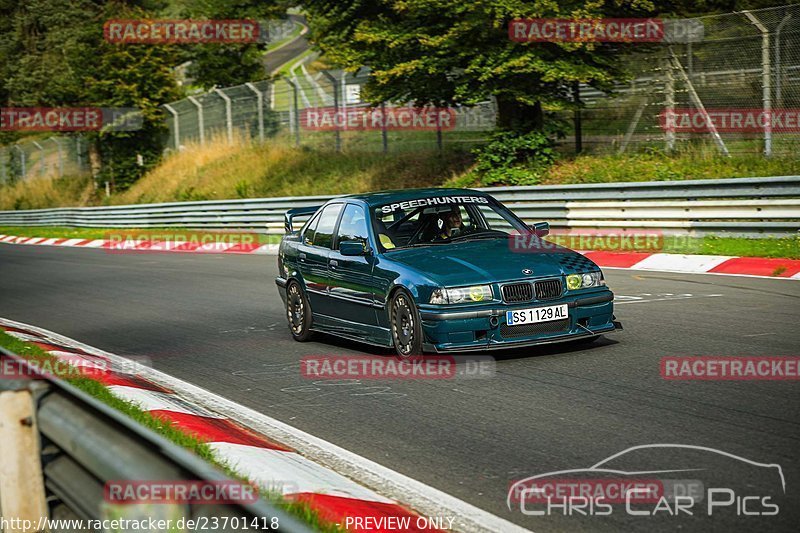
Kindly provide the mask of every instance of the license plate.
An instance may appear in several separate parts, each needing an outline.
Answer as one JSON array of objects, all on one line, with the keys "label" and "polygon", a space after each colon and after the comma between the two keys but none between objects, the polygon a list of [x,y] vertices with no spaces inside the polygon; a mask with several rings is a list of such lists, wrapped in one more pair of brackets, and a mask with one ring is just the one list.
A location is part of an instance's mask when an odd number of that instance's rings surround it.
[{"label": "license plate", "polygon": [[560,320],[568,318],[568,304],[562,304],[560,305],[514,310],[506,312],[506,321],[508,325],[518,325]]}]

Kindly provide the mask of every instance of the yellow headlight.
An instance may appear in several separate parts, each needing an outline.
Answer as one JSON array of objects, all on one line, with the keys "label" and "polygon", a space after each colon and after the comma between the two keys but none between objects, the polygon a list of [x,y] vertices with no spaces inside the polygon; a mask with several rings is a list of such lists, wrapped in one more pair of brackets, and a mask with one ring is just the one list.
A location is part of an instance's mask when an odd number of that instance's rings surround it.
[{"label": "yellow headlight", "polygon": [[575,290],[581,288],[582,280],[581,275],[575,274],[571,274],[566,277],[566,281],[568,290]]}]

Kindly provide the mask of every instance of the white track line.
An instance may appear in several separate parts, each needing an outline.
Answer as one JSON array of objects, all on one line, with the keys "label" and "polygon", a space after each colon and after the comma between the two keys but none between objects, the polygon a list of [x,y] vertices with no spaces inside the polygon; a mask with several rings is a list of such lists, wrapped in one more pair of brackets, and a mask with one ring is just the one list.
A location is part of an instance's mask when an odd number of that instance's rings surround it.
[{"label": "white track line", "polygon": [[[144,367],[140,373],[145,379],[172,390],[190,403],[195,403],[231,419],[295,450],[310,459],[366,486],[385,496],[405,504],[425,516],[456,517],[454,525],[457,530],[469,533],[486,532],[524,532],[528,530],[432,487],[280,421],[194,385],[183,381],[152,368]],[[10,327],[25,328],[65,345],[80,349],[92,354],[106,357],[121,364],[130,364],[126,359],[44,329],[0,317],[0,323]]]}]

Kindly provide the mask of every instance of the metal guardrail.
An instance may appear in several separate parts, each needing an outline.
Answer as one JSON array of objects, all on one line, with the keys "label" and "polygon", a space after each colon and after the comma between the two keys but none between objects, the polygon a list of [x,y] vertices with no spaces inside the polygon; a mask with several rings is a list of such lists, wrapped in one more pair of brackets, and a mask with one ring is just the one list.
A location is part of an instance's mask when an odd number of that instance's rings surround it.
[{"label": "metal guardrail", "polygon": [[[528,222],[548,220],[555,229],[588,228],[660,229],[666,232],[752,236],[795,234],[800,228],[800,176],[777,177],[537,186],[483,188]],[[254,199],[167,203],[101,207],[63,208],[17,211],[0,211],[0,226],[46,226],[130,228],[171,227],[217,229],[249,229],[275,234],[283,233],[283,214],[290,208],[318,205],[334,196],[309,196]]]},{"label": "metal guardrail", "polygon": [[[104,486],[106,482],[125,480],[236,482],[194,454],[172,443],[76,388],[58,379],[43,376],[35,379],[0,379],[0,434],[3,438],[0,469],[6,479],[0,482],[0,502],[5,516],[31,520],[36,525],[42,515],[62,519],[104,520]],[[277,518],[275,531],[310,532],[310,528],[263,499],[249,503],[184,503],[182,518],[195,520],[200,517],[230,517],[225,523],[234,523],[233,518],[246,519],[248,524]],[[17,369],[27,365],[24,359],[0,347],[0,364],[14,364]],[[134,509],[137,519],[145,518]],[[241,530],[230,526],[229,531]]]}]

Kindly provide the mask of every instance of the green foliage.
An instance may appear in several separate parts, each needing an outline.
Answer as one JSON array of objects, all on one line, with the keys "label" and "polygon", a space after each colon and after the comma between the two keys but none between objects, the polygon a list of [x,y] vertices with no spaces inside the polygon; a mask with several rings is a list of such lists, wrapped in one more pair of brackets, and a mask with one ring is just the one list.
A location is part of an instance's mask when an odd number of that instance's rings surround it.
[{"label": "green foliage", "polygon": [[476,157],[476,163],[472,173],[477,175],[480,185],[484,186],[505,184],[512,185],[530,185],[538,183],[541,177],[557,158],[554,141],[544,133],[540,132],[521,133],[513,131],[499,131],[493,135],[489,143],[472,151]]}]

